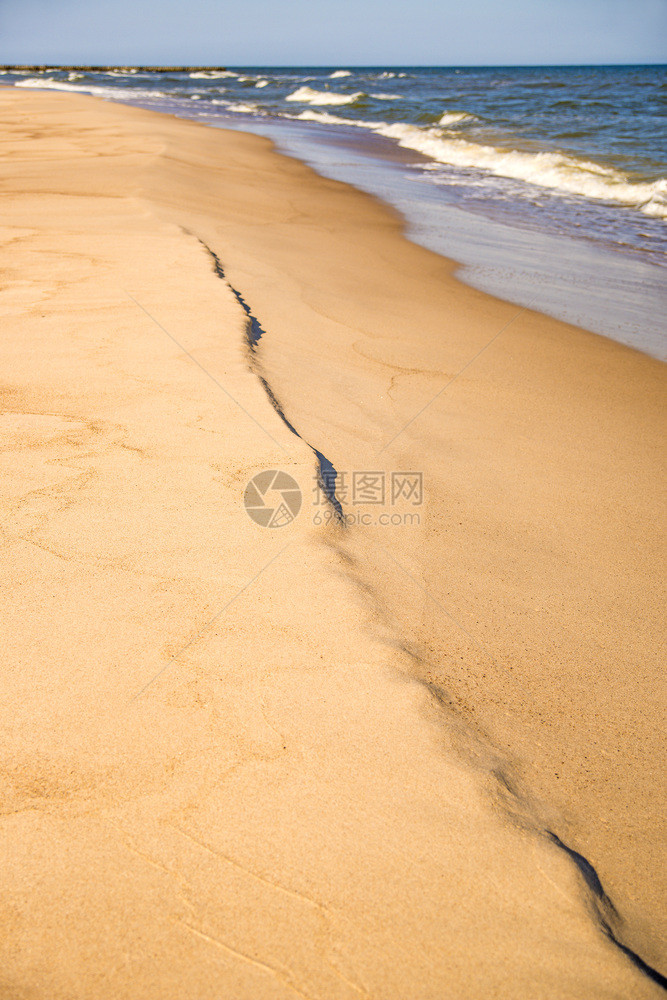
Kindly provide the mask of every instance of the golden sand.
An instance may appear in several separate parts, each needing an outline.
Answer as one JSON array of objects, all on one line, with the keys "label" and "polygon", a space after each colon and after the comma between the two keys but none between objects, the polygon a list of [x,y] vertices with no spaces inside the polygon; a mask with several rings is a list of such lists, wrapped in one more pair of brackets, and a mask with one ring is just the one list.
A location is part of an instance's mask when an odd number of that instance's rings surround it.
[{"label": "golden sand", "polygon": [[[467,288],[454,278],[454,264],[408,242],[389,209],[274,152],[267,141],[77,96],[0,90],[3,213],[1,382],[3,577],[2,997],[55,999],[421,998],[641,998],[662,995],[640,961],[665,972],[660,789],[664,763],[660,679],[660,406],[665,367],[637,352]],[[351,524],[340,528],[313,501],[319,451],[341,473],[422,472],[424,500],[372,508],[341,496]],[[252,522],[242,504],[247,481],[266,469],[283,469],[300,484],[304,506],[292,524],[271,531]],[[264,333],[251,351],[246,305]],[[399,510],[420,520],[379,523]]]}]

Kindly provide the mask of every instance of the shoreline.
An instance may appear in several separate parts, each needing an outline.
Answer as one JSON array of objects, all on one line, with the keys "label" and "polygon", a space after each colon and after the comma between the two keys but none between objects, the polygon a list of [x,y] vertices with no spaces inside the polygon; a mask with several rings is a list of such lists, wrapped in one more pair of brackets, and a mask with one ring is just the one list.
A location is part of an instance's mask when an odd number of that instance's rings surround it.
[{"label": "shoreline", "polygon": [[[526,306],[558,320],[632,348],[663,362],[667,361],[663,330],[660,324],[636,313],[637,301],[618,292],[629,280],[642,283],[644,299],[649,292],[656,316],[661,310],[660,291],[663,270],[657,260],[640,258],[632,263],[618,248],[556,232],[545,235],[522,219],[511,219],[501,212],[485,214],[454,203],[442,203],[436,191],[422,190],[418,178],[399,175],[399,166],[413,167],[432,162],[415,150],[393,145],[389,139],[350,127],[346,138],[344,127],[318,126],[326,130],[318,137],[312,122],[300,131],[298,122],[278,120],[268,125],[240,114],[224,119],[200,119],[210,126],[248,132],[270,138],[279,152],[303,161],[322,176],[345,182],[377,199],[405,220],[405,238],[458,264],[457,276],[463,284],[518,306]],[[193,120],[173,109],[166,110],[185,120]],[[340,153],[349,150],[348,162],[340,162]]]},{"label": "shoreline", "polygon": [[[262,140],[81,97],[0,91],[10,152],[26,175],[23,190],[9,159],[4,178],[15,193],[16,330],[34,338],[35,371],[15,376],[10,424],[37,456],[7,523],[24,568],[20,583],[32,613],[18,622],[27,651],[45,644],[45,660],[28,658],[6,721],[20,762],[11,878],[49,871],[42,846],[56,838],[53,894],[31,894],[29,910],[43,932],[38,967],[19,957],[6,966],[24,987],[90,979],[92,954],[113,977],[109,995],[156,996],[196,975],[198,997],[214,982],[235,983],[238,996],[344,996],[447,984],[457,997],[492,988],[500,997],[532,996],[548,982],[563,996],[605,996],[615,989],[657,995],[608,939],[622,932],[623,947],[654,963],[659,905],[639,877],[654,849],[655,787],[649,766],[657,726],[646,703],[638,716],[626,702],[633,691],[650,691],[651,669],[635,677],[630,666],[640,648],[616,616],[595,638],[609,649],[631,643],[617,674],[595,678],[605,655],[580,659],[572,630],[591,627],[586,608],[566,614],[565,642],[547,626],[555,580],[577,601],[566,558],[575,543],[584,559],[607,539],[603,562],[585,564],[585,580],[607,615],[614,610],[608,571],[653,518],[655,408],[665,369],[642,354],[474,291],[451,276],[455,265],[403,239],[401,221],[367,196],[275,153]],[[252,525],[242,508],[242,491],[251,472],[288,463],[306,496],[314,461],[289,430],[340,471],[422,468],[428,505],[416,532],[315,529],[303,517],[285,530],[298,555],[286,563],[274,535]],[[133,913],[142,892],[162,901],[132,921],[134,993],[114,964],[122,924],[112,918],[110,938],[94,914],[102,896],[113,914],[118,892]],[[542,590],[542,620],[524,626],[523,645],[555,648],[560,670],[558,689],[531,656],[523,663],[512,622],[526,597],[525,570],[532,590]],[[77,908],[76,949],[59,958],[50,931],[60,894]],[[626,924],[591,893],[553,837],[592,864]],[[558,503],[566,484],[591,497],[611,488],[615,509],[590,526],[572,496]],[[62,661],[73,611],[87,619],[68,663],[75,690],[62,691],[48,666]],[[133,606],[119,617],[131,641],[120,642],[94,625],[118,619],[106,600],[130,580]],[[648,609],[642,562],[624,567],[636,631]],[[591,727],[562,715],[574,702],[603,692],[608,713]],[[446,421],[417,413],[444,373],[464,396],[445,395]],[[574,780],[581,756],[617,746],[613,786],[593,758],[583,787]],[[48,639],[38,602],[45,590],[66,618]],[[251,375],[242,349],[249,317],[262,325]],[[214,618],[221,573],[230,569],[236,594]],[[560,794],[550,772],[565,737],[575,753],[559,765],[567,786]],[[611,829],[596,836],[584,816],[592,797]],[[491,505],[478,493],[492,455],[498,480]],[[533,710],[548,714],[547,749],[535,747]],[[448,605],[472,592],[476,626]],[[119,687],[135,705],[113,734]],[[151,699],[137,701],[136,661],[145,665]],[[167,373],[158,376],[155,331],[170,348]],[[117,882],[129,844],[137,860],[130,884]],[[173,966],[159,970],[139,953],[155,945]],[[33,147],[21,140],[21,113],[38,123]],[[82,663],[110,657],[117,668],[81,674]],[[50,700],[29,685],[36,668],[53,688]],[[52,731],[54,715],[77,708],[68,729]],[[231,905],[233,930],[203,876]],[[71,857],[85,857],[86,879],[71,878]],[[623,735],[631,728],[644,739],[643,759]],[[59,468],[77,470],[74,483],[48,481]],[[612,426],[618,438],[614,462],[604,451]],[[196,622],[186,635],[167,607]],[[623,814],[631,788],[640,818]],[[28,280],[28,263],[36,252],[43,266]],[[195,843],[216,870],[189,856]],[[167,893],[154,880],[166,877],[181,890]],[[162,672],[181,655],[178,679]],[[460,532],[448,513],[453,506],[466,524]],[[640,867],[624,853],[635,840]],[[35,282],[45,313],[34,311]],[[447,338],[433,338],[447,316]]]},{"label": "shoreline", "polygon": [[[159,76],[148,74],[142,83],[95,74],[72,83],[65,72],[41,83],[47,88],[90,93],[223,128],[242,129],[271,138],[283,152],[301,159],[322,174],[350,184],[392,204],[409,222],[408,238],[464,265],[461,279],[476,288],[616,340],[666,361],[664,331],[659,319],[665,308],[663,272],[664,222],[618,205],[613,209],[614,191],[609,192],[610,201],[567,195],[567,188],[550,194],[548,176],[527,185],[508,180],[522,164],[513,162],[494,179],[495,167],[478,174],[440,166],[438,149],[419,167],[419,158],[404,162],[398,154],[417,153],[431,133],[398,123],[389,150],[380,143],[389,127],[382,122],[385,110],[394,121],[394,106],[378,100],[372,113],[352,113],[353,122],[329,113],[291,102],[296,95],[282,92],[298,84],[297,75],[251,69],[220,73],[230,80],[190,80],[186,74],[162,85]],[[467,128],[442,133],[445,148],[451,139],[451,156],[491,153],[473,127],[469,138]],[[350,75],[356,89],[369,91],[370,97],[397,99],[404,89],[402,85],[390,94],[373,94],[374,75],[361,72]],[[302,78],[328,91],[331,74],[322,69]],[[17,87],[40,87],[40,79],[13,78]],[[511,156],[529,156],[520,140]],[[309,86],[304,88],[303,99],[318,101]],[[334,79],[336,101],[346,98]],[[539,172],[547,167],[537,159],[533,165]],[[563,156],[576,155],[565,143]],[[485,115],[472,101],[474,112]],[[494,136],[485,137],[494,146]]]}]

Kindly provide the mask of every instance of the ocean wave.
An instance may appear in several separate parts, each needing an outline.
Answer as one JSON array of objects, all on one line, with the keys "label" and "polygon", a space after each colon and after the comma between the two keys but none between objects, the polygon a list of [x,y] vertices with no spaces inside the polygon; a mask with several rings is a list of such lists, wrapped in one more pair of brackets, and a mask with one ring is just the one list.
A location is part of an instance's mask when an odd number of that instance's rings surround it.
[{"label": "ocean wave", "polygon": [[347,77],[351,75],[351,71],[347,70],[336,70],[329,75],[331,79]]},{"label": "ocean wave", "polygon": [[[295,116],[299,120],[329,125],[360,127],[395,141],[401,146],[420,152],[434,161],[433,170],[439,164],[471,170],[519,181],[566,194],[576,195],[595,200],[610,201],[640,210],[643,214],[667,221],[667,177],[650,182],[635,182],[621,172],[594,162],[555,152],[532,152],[492,147],[449,135],[437,127],[425,128],[403,123],[351,120],[327,112],[308,109]],[[475,118],[464,113],[452,113],[448,124]]]},{"label": "ocean wave", "polygon": [[[59,83],[50,77],[31,77],[18,81],[13,85],[17,87],[38,88],[42,87],[50,90],[51,85],[56,85]],[[69,90],[77,90],[81,88],[72,87],[63,82],[62,87]]]},{"label": "ocean wave", "polygon": [[371,93],[370,95],[373,99],[380,100],[400,100],[402,99],[401,95],[388,94],[384,93]]},{"label": "ocean wave", "polygon": [[118,91],[110,87],[104,87],[92,85],[76,85],[69,82],[56,80],[51,77],[30,77],[25,79],[17,81],[14,85],[19,88],[40,89],[51,89],[71,92],[96,94],[100,96],[113,95],[117,95]]},{"label": "ocean wave", "polygon": [[667,220],[667,178],[662,178],[651,185],[652,191],[651,198],[640,208],[644,213],[655,218]]},{"label": "ocean wave", "polygon": [[167,97],[171,95],[163,91],[153,90],[145,90],[134,88],[125,90],[109,86],[108,87],[90,84],[77,84],[56,80],[52,78],[33,77],[18,81],[13,85],[20,88],[49,89],[91,95],[113,100],[132,98],[144,98]]},{"label": "ocean wave", "polygon": [[269,85],[269,81],[265,79],[259,79],[255,84],[256,89],[260,89],[265,87]]},{"label": "ocean wave", "polygon": [[343,94],[327,91],[318,91],[306,86],[299,88],[294,92],[286,97],[285,100],[290,102],[305,103],[322,106],[328,105],[330,106],[343,105],[355,103],[366,95],[361,91],[350,94]]},{"label": "ocean wave", "polygon": [[667,219],[667,179],[663,178],[653,182],[633,182],[624,174],[612,168],[556,152],[531,152],[497,148],[445,136],[436,128],[423,129],[407,124],[374,126],[373,131],[398,142],[400,146],[420,152],[439,163],[462,168],[482,170],[498,176],[520,180],[540,187],[593,199],[611,201],[637,209],[655,218]]},{"label": "ocean wave", "polygon": [[221,71],[193,71],[188,74],[190,78],[196,79],[200,78],[205,79],[232,78],[238,77],[238,74],[232,71],[223,70]]},{"label": "ocean wave", "polygon": [[458,124],[464,121],[471,121],[478,120],[475,116],[465,112],[444,112],[438,121],[438,125],[447,127],[451,125]]},{"label": "ocean wave", "polygon": [[256,104],[242,103],[232,103],[213,101],[210,103],[218,103],[226,105],[227,110],[238,113],[245,113],[249,114],[256,113],[260,110]]},{"label": "ocean wave", "polygon": [[297,115],[291,116],[286,116],[295,120],[316,122],[322,124],[354,126],[364,128],[368,128],[368,123],[343,118],[326,112],[310,110],[305,110]]}]

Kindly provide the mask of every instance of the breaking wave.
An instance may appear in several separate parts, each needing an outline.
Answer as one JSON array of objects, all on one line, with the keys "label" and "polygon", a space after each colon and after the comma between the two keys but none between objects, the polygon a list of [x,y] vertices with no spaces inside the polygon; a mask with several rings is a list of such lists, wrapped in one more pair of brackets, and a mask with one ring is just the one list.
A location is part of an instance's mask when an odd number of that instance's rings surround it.
[{"label": "breaking wave", "polygon": [[438,122],[438,124],[445,127],[457,124],[466,121],[473,121],[478,120],[475,116],[465,112],[444,112]]},{"label": "breaking wave", "polygon": [[195,79],[207,79],[230,78],[238,77],[239,74],[235,72],[226,70],[220,71],[194,71],[189,73],[189,77]]},{"label": "breaking wave", "polygon": [[211,103],[225,104],[227,110],[237,113],[243,113],[250,114],[258,112],[258,106],[254,104],[242,103],[243,102],[235,103],[230,103],[223,101],[212,101]]},{"label": "breaking wave", "polygon": [[388,138],[394,139],[400,146],[420,152],[439,163],[457,167],[482,170],[503,177],[520,180],[537,186],[594,199],[612,201],[635,208],[655,218],[667,219],[667,177],[651,182],[634,182],[626,175],[612,168],[556,152],[531,152],[498,148],[471,142],[467,139],[447,137],[436,128],[424,129],[411,125],[398,123],[375,125],[372,130]]},{"label": "breaking wave", "polygon": [[367,95],[360,91],[350,94],[342,94],[329,91],[318,91],[304,85],[285,98],[286,101],[323,106],[329,105],[331,106],[352,104],[357,102]]},{"label": "breaking wave", "polygon": [[[107,87],[91,84],[76,84],[51,78],[30,77],[14,83],[17,88],[47,89],[85,94],[117,100],[119,96],[118,88]],[[164,96],[168,96],[165,92],[156,90],[144,90],[133,88],[126,95],[135,98],[150,98]]]},{"label": "breaking wave", "polygon": [[367,127],[365,123],[351,119],[347,119],[325,112],[310,110],[305,110],[297,115],[289,116],[296,120],[316,122],[322,124],[339,125],[354,126],[363,128]]},{"label": "breaking wave", "polygon": [[359,127],[393,140],[400,146],[421,153],[438,164],[477,171],[519,181],[566,194],[613,202],[637,209],[651,217],[667,220],[667,177],[650,182],[634,181],[624,173],[591,161],[556,152],[529,152],[480,144],[444,131],[446,127],[469,121],[476,121],[475,116],[464,113],[445,113],[440,120],[441,127],[425,128],[410,124],[348,119],[324,111],[304,110],[293,118],[326,125]]}]

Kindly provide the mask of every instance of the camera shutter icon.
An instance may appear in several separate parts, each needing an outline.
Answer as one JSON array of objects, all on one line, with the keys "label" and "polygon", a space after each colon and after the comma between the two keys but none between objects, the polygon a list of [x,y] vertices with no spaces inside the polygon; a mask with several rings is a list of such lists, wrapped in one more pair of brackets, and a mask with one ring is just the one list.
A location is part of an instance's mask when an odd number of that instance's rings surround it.
[{"label": "camera shutter icon", "polygon": [[279,470],[266,470],[255,475],[247,484],[244,495],[244,504],[249,517],[262,527],[277,528],[290,524],[299,513],[302,505],[302,494],[297,482],[289,474]]}]

